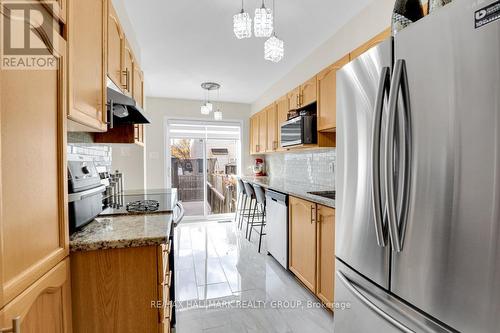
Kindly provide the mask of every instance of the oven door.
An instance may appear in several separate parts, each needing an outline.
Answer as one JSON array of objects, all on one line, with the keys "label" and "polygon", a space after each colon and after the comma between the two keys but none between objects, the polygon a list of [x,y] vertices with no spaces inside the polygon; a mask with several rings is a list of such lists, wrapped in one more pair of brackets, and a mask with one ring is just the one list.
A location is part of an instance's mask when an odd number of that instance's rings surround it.
[{"label": "oven door", "polygon": [[299,145],[303,143],[303,117],[299,116],[281,124],[281,146],[286,147],[295,145]]}]

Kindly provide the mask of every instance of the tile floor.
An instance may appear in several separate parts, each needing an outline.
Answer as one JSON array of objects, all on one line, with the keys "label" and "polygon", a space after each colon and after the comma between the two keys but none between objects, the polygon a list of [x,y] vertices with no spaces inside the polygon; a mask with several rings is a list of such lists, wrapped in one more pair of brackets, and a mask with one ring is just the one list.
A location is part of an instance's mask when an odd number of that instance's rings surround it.
[{"label": "tile floor", "polygon": [[268,255],[264,244],[261,255],[257,251],[258,236],[249,243],[233,223],[203,222],[183,222],[175,230],[176,268],[176,280],[177,320],[176,333],[245,332],[333,332],[333,315],[328,311],[320,307],[316,298],[297,282],[293,276]]}]

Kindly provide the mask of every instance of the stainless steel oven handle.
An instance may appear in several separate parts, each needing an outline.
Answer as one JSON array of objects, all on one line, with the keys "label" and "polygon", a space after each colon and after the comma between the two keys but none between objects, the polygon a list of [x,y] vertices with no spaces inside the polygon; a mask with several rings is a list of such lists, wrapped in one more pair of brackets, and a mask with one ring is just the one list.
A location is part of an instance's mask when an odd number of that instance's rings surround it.
[{"label": "stainless steel oven handle", "polygon": [[106,188],[103,184],[101,186],[87,190],[79,192],[68,194],[68,202],[72,202],[81,200],[96,194],[105,192]]},{"label": "stainless steel oven handle", "polygon": [[354,296],[378,315],[391,324],[403,332],[408,333],[415,333],[415,332],[385,312],[381,309],[355,287],[353,282],[351,282],[341,271],[336,271],[337,276],[340,280],[345,286]]},{"label": "stainless steel oven handle", "polygon": [[379,84],[379,88],[376,100],[375,106],[372,136],[372,175],[372,206],[374,214],[375,229],[377,242],[380,247],[386,247],[386,230],[383,224],[383,212],[380,181],[380,147],[381,137],[382,117],[384,106],[384,101],[385,97],[388,93],[390,82],[390,68],[385,66],[382,70]]},{"label": "stainless steel oven handle", "polygon": [[176,219],[175,219],[173,223],[175,228],[180,222],[181,222],[185,214],[185,210],[183,206],[181,201],[178,201],[176,205],[177,208],[179,208],[179,214]]}]

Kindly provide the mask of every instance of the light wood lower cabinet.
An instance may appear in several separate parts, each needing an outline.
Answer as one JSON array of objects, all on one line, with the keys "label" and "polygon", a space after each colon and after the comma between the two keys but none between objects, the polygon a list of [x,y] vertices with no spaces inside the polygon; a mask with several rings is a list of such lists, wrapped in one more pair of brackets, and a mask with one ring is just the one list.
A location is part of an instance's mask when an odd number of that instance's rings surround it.
[{"label": "light wood lower cabinet", "polygon": [[290,196],[289,203],[289,270],[328,307],[333,309],[334,289],[334,252],[335,238],[334,234],[335,224],[335,209]]},{"label": "light wood lower cabinet", "polygon": [[333,308],[334,294],[334,268],[335,258],[334,254],[335,234],[335,209],[321,205],[317,205],[317,276],[316,295],[331,309]]},{"label": "light wood lower cabinet", "polygon": [[316,248],[317,244],[316,231],[317,226],[316,221],[316,204],[294,197],[290,197],[289,204],[289,268],[303,284],[307,286],[312,292],[316,292]]},{"label": "light wood lower cabinet", "polygon": [[39,279],[22,293],[5,306],[0,312],[0,327],[9,329],[12,325],[12,319],[19,318],[20,326],[20,332],[25,333],[71,333],[71,297],[70,282],[69,259],[65,259]]},{"label": "light wood lower cabinet", "polygon": [[130,248],[98,250],[71,253],[73,328],[74,333],[84,332],[103,333],[144,332],[163,332],[167,328],[172,317],[172,312],[170,300],[170,285],[172,278],[172,274],[168,259],[169,251],[169,246],[147,246]]}]

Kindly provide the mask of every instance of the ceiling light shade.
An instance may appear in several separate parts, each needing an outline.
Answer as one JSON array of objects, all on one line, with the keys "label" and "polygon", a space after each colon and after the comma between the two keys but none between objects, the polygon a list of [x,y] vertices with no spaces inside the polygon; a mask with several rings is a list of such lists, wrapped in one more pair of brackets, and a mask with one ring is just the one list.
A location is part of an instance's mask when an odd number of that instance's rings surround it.
[{"label": "ceiling light shade", "polygon": [[281,61],[284,56],[284,44],[283,40],[281,40],[274,35],[267,40],[266,41],[264,47],[264,57],[265,59],[276,63],[280,61]]},{"label": "ceiling light shade", "polygon": [[249,14],[245,12],[244,13],[243,7],[241,11],[241,12],[233,16],[233,25],[234,33],[238,39],[249,38],[252,36],[252,19],[251,19]]},{"label": "ceiling light shade", "polygon": [[272,35],[273,29],[273,14],[271,9],[266,8],[263,0],[261,8],[257,8],[255,11],[254,24],[254,35],[257,37],[268,37]]},{"label": "ceiling light shade", "polygon": [[222,111],[219,110],[221,109],[217,109],[214,113],[214,120],[222,120]]},{"label": "ceiling light shade", "polygon": [[213,104],[210,102],[206,102],[205,105],[208,110],[209,113],[213,111]]},{"label": "ceiling light shade", "polygon": [[206,104],[202,104],[204,105],[201,105],[201,114],[206,115],[210,114],[210,111]]}]

